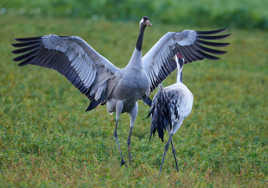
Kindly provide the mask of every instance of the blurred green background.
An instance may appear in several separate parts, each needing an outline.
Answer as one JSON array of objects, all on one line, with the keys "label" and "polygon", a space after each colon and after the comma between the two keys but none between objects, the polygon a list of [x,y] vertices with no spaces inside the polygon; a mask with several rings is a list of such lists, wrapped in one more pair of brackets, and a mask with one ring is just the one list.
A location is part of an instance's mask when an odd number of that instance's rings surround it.
[{"label": "blurred green background", "polygon": [[241,28],[251,28],[268,29],[268,0],[262,0],[211,0],[156,0],[152,1],[144,0],[64,0],[1,0],[0,14],[9,14],[33,16],[66,17],[82,17],[92,19],[98,19],[102,18],[110,20],[134,20],[143,15],[147,15],[155,22],[159,22],[167,24],[183,24],[201,26],[211,25],[220,26],[233,26]]}]

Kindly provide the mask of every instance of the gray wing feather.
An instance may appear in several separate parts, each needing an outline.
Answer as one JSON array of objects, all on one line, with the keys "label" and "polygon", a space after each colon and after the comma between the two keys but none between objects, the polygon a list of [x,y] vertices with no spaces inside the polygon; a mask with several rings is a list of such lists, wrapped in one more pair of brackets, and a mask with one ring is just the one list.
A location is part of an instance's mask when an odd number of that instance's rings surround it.
[{"label": "gray wing feather", "polygon": [[[174,55],[178,54],[185,60],[185,64],[195,61],[205,59],[210,59],[215,60],[220,59],[212,54],[223,54],[226,52],[221,50],[217,50],[207,47],[221,47],[226,46],[230,43],[222,43],[207,41],[208,40],[216,40],[224,38],[230,35],[229,34],[223,35],[210,36],[211,34],[215,34],[223,31],[226,29],[218,29],[220,30],[207,31],[203,31],[185,30],[181,32],[168,32],[144,55],[142,59],[144,68],[150,80],[150,90],[153,91],[170,73],[176,69],[176,64],[173,59]],[[205,47],[204,45],[209,46]]]},{"label": "gray wing feather", "polygon": [[19,49],[17,49],[12,52],[16,54],[23,54],[13,59],[15,61],[19,61],[21,66],[29,64],[55,69],[62,74],[77,88],[90,99],[98,100],[102,97],[106,93],[108,80],[112,78],[119,69],[111,63],[104,57],[101,55],[82,39],[76,36],[68,36],[46,35],[47,36],[39,37],[25,38],[15,39],[20,42],[12,45]]}]

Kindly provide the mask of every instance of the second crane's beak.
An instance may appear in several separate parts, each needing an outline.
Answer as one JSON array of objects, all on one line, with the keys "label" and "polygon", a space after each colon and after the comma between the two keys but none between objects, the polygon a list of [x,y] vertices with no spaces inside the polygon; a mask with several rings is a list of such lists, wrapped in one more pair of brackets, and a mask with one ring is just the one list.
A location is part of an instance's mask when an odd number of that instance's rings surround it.
[{"label": "second crane's beak", "polygon": [[183,63],[184,65],[185,60],[181,54],[179,53],[178,53],[172,58],[176,61],[175,62],[179,64],[182,69]]},{"label": "second crane's beak", "polygon": [[146,20],[145,24],[148,26],[152,26],[151,22],[148,20]]}]

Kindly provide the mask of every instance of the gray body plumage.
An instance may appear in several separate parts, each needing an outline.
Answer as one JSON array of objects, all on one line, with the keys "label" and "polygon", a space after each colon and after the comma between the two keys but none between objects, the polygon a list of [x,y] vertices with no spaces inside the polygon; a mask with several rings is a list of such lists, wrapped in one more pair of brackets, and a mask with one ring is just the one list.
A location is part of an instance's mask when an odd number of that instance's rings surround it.
[{"label": "gray body plumage", "polygon": [[[211,59],[216,59],[218,58],[207,53],[218,54],[225,53],[224,51],[216,50],[209,48],[201,48],[200,45],[204,43],[209,46],[215,47],[229,45],[226,43],[209,42],[210,38],[206,38],[212,34],[221,32],[225,29],[204,32],[199,31],[187,30],[180,32],[170,32],[166,34],[142,57],[141,47],[142,47],[143,34],[146,26],[150,24],[148,17],[143,17],[140,23],[140,30],[137,42],[136,47],[128,64],[125,68],[119,68],[114,65],[107,59],[100,54],[84,40],[77,36],[60,36],[52,34],[39,37],[23,38],[17,38],[18,43],[11,44],[18,49],[12,51],[15,54],[21,54],[13,60],[19,61],[21,66],[29,64],[40,66],[53,69],[65,76],[80,92],[87,96],[91,102],[86,111],[94,109],[100,104],[107,104],[107,112],[116,112],[116,126],[114,134],[118,145],[117,132],[116,132],[120,114],[125,112],[130,114],[130,130],[128,140],[128,148],[130,148],[130,139],[135,120],[137,115],[138,107],[137,101],[140,99],[148,99],[149,93],[170,74],[176,67],[170,58],[179,52],[186,57],[186,61],[190,62],[206,58]],[[214,39],[220,39],[229,35],[214,36]],[[124,162],[121,154],[122,164]],[[121,151],[119,146],[120,155]]]},{"label": "gray body plumage", "polygon": [[[141,52],[135,49],[134,53],[133,54],[134,58],[131,58],[130,62],[128,64],[124,69],[120,70],[120,78],[116,84],[115,83],[114,89],[111,95],[108,99],[108,103],[109,107],[108,111],[112,113],[115,109],[115,106],[118,100],[123,102],[124,106],[123,107],[123,111],[121,112],[130,112],[135,105],[136,101],[140,99],[144,96],[149,96],[150,92],[149,91],[149,83],[147,75],[142,66],[141,59]],[[113,109],[112,111],[110,110]]]}]

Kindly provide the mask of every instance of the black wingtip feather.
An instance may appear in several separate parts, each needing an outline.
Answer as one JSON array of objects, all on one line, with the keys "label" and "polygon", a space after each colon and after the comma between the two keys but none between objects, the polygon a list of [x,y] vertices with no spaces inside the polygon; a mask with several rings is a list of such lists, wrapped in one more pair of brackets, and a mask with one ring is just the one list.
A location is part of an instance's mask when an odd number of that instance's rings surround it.
[{"label": "black wingtip feather", "polygon": [[198,48],[204,51],[215,54],[225,54],[226,52],[227,51],[213,49],[205,47],[201,45],[197,44],[195,44]]},{"label": "black wingtip feather", "polygon": [[21,62],[23,63],[19,63],[18,66],[23,66],[27,65],[28,62]]},{"label": "black wingtip feather", "polygon": [[37,52],[37,50],[33,50],[35,51],[32,51],[28,53],[24,54],[13,59],[15,61],[20,61],[27,58],[31,56],[35,53]]},{"label": "black wingtip feather", "polygon": [[30,41],[28,42],[14,43],[12,43],[12,46],[15,47],[24,47],[34,45],[40,43],[37,41]]},{"label": "black wingtip feather", "polygon": [[36,57],[34,56],[28,58],[22,62],[17,65],[20,66],[24,66],[27,65],[30,61],[31,63],[31,59],[32,60]]},{"label": "black wingtip feather", "polygon": [[100,100],[97,101],[93,99],[90,103],[86,110],[87,111],[85,112],[90,111],[98,106],[101,102]]},{"label": "black wingtip feather", "polygon": [[41,38],[41,36],[39,36],[37,37],[22,38],[15,38],[16,41],[24,42],[29,41],[40,40]]},{"label": "black wingtip feather", "polygon": [[12,53],[17,54],[26,52],[34,49],[38,47],[40,45],[35,45],[33,46],[22,48],[17,49],[12,51]]},{"label": "black wingtip feather", "polygon": [[228,45],[231,43],[221,43],[215,42],[205,41],[198,39],[197,38],[197,43],[200,43],[208,46],[223,47]]},{"label": "black wingtip feather", "polygon": [[197,38],[202,39],[213,40],[222,39],[227,37],[231,35],[232,34],[227,34],[223,35],[219,35],[211,36],[202,35],[198,35]]},{"label": "black wingtip feather", "polygon": [[206,53],[200,50],[197,50],[197,52],[204,56],[206,58],[212,60],[216,60],[220,59],[220,58]]},{"label": "black wingtip feather", "polygon": [[197,34],[203,35],[201,34],[213,34],[222,32],[226,30],[226,26],[225,28],[217,29],[217,30],[203,31],[197,31],[196,30]]}]

